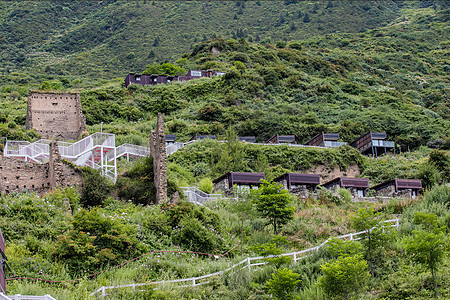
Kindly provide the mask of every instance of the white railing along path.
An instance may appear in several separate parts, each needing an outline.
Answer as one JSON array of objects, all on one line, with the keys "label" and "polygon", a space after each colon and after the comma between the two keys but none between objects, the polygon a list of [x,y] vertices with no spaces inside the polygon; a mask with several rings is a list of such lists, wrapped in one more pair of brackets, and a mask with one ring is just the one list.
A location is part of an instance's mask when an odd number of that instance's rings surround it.
[{"label": "white railing along path", "polygon": [[[256,263],[251,263],[254,261],[281,256],[293,256],[293,263],[295,263],[309,254],[319,251],[319,249],[326,245],[331,239],[331,237],[318,246],[296,252],[286,253],[278,255],[263,256],[253,257],[249,257],[230,267],[225,270],[196,277],[180,279],[160,281],[132,284],[113,286],[102,286],[89,295],[94,296],[99,293],[103,297],[107,295],[106,291],[110,289],[114,289],[130,287],[134,289],[141,286],[174,283],[187,282],[191,283],[180,287],[191,287],[209,283],[208,281],[204,282],[197,282],[210,277],[223,275],[225,273],[237,268],[242,269],[247,268],[250,272],[252,267],[267,264],[265,261]],[[361,238],[360,236],[365,234],[372,229],[367,230],[335,237],[336,238],[343,239],[356,240]],[[394,227],[398,228],[400,219],[385,220],[384,223],[391,223],[390,227]]]}]

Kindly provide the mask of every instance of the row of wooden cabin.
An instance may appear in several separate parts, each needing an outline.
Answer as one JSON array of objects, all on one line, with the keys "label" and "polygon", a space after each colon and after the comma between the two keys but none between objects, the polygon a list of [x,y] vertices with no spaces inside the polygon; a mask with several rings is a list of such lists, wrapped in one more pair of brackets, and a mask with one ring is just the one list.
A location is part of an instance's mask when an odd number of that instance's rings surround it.
[{"label": "row of wooden cabin", "polygon": [[[377,156],[381,154],[385,154],[391,149],[395,152],[395,143],[392,141],[386,141],[386,132],[376,133],[371,131],[362,135],[351,143],[350,146],[354,147],[360,151],[364,155],[368,155]],[[339,133],[325,133],[323,132],[318,134],[304,144],[305,146],[326,147],[328,148],[333,147],[337,147],[348,144],[347,143],[338,141],[339,137]],[[296,144],[296,140],[294,135],[280,135],[276,134],[265,142],[267,144]],[[216,135],[199,135],[195,134],[189,141],[192,141],[206,139],[216,139]],[[237,139],[243,142],[254,143],[256,142],[256,136],[242,136]],[[166,135],[166,143],[170,144],[175,142],[175,135]]]},{"label": "row of wooden cabin", "polygon": [[[389,197],[402,196],[415,198],[422,189],[422,185],[421,180],[409,179],[393,179],[369,188],[369,179],[363,178],[339,177],[320,185],[320,175],[316,174],[286,173],[272,180],[275,182],[281,183],[285,189],[292,193],[297,194],[303,197],[307,197],[316,191],[317,187],[321,186],[327,189],[334,190],[341,188],[348,189],[352,194],[352,196],[357,198],[366,197],[366,194],[369,189],[373,190],[376,196],[382,196]],[[227,194],[232,193],[235,187],[256,188],[261,184],[261,180],[265,178],[265,173],[229,172],[212,181],[214,182],[214,191],[221,191]]]},{"label": "row of wooden cabin", "polygon": [[223,72],[219,72],[211,70],[189,70],[185,76],[171,75],[146,74],[129,73],[125,79],[125,87],[127,87],[131,84],[135,84],[144,86],[149,85],[166,84],[172,82],[179,82],[206,77],[220,76],[226,74]]}]

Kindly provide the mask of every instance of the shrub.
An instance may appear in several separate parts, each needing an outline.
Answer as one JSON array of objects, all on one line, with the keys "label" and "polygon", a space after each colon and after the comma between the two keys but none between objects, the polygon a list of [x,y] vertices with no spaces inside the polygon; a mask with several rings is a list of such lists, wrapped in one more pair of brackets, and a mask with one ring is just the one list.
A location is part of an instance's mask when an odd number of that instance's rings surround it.
[{"label": "shrub", "polygon": [[272,278],[267,282],[267,288],[268,292],[272,294],[276,299],[281,299],[286,300],[295,299],[293,294],[296,289],[298,284],[301,280],[299,279],[300,275],[286,268],[276,271],[272,274]]},{"label": "shrub", "polygon": [[208,194],[209,194],[213,191],[214,185],[211,180],[210,178],[203,178],[198,184],[198,189],[199,189],[204,192]]},{"label": "shrub", "polygon": [[206,253],[216,252],[223,247],[223,242],[211,229],[204,226],[201,221],[195,218],[189,217],[183,219],[179,224],[179,228],[174,234],[173,241],[177,244],[186,249],[194,251]]},{"label": "shrub", "polygon": [[84,207],[88,207],[101,206],[106,199],[109,195],[113,185],[106,177],[100,175],[99,171],[87,167],[83,169],[82,178],[82,186],[81,191],[80,204]]},{"label": "shrub", "polygon": [[321,266],[323,276],[319,278],[319,284],[331,298],[351,299],[349,297],[355,294],[357,299],[360,291],[362,290],[370,276],[367,270],[367,263],[360,254],[352,256],[340,257],[335,261]]},{"label": "shrub", "polygon": [[351,192],[347,189],[343,188],[339,188],[337,191],[338,194],[342,201],[345,203],[351,202],[352,196]]}]

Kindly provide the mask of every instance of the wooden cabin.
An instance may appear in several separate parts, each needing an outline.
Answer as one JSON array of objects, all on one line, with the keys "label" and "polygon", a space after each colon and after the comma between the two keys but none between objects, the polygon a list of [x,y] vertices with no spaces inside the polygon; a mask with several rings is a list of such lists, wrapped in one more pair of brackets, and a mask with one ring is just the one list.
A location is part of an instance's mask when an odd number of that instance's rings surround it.
[{"label": "wooden cabin", "polygon": [[234,172],[229,172],[212,181],[214,184],[214,191],[222,191],[226,193],[232,192],[232,191],[235,186],[249,188],[249,189],[254,188],[260,185],[262,179],[265,179],[265,173]]},{"label": "wooden cabin", "polygon": [[339,188],[343,188],[347,189],[351,192],[353,197],[365,197],[367,190],[369,187],[369,179],[365,178],[340,177],[338,177],[326,183],[322,184],[322,186],[328,189],[336,191]]},{"label": "wooden cabin", "polygon": [[292,193],[300,195],[302,197],[307,198],[310,194],[314,192],[316,188],[320,183],[320,175],[316,174],[287,173],[286,173],[274,179],[274,181],[282,184],[285,189]]},{"label": "wooden cabin", "polygon": [[280,135],[276,134],[270,138],[264,143],[268,144],[295,144],[295,135]]},{"label": "wooden cabin", "polygon": [[185,76],[171,75],[165,76],[167,75],[149,74],[143,74],[129,73],[125,79],[125,87],[127,87],[131,84],[148,85],[165,84],[174,81],[186,81],[203,77],[208,77],[210,78],[214,76],[220,76],[225,74],[224,72],[220,72],[209,70],[190,70]]},{"label": "wooden cabin", "polygon": [[165,142],[166,146],[170,145],[175,143],[176,139],[176,135],[174,134],[166,134],[165,137]]},{"label": "wooden cabin", "polygon": [[372,187],[370,189],[375,191],[377,196],[392,197],[405,196],[403,197],[415,198],[422,190],[422,184],[421,180],[413,179],[394,179],[387,181]]},{"label": "wooden cabin", "polygon": [[338,147],[344,145],[348,144],[347,143],[338,141],[339,137],[339,133],[327,133],[321,132],[305,143],[305,145],[311,146],[324,147]]},{"label": "wooden cabin", "polygon": [[376,157],[380,154],[386,154],[388,150],[393,149],[395,155],[395,145],[394,141],[386,141],[386,133],[384,132],[377,133],[369,131],[371,132],[366,133],[362,135],[350,144],[353,148],[354,147],[360,151],[364,155],[371,155]]}]

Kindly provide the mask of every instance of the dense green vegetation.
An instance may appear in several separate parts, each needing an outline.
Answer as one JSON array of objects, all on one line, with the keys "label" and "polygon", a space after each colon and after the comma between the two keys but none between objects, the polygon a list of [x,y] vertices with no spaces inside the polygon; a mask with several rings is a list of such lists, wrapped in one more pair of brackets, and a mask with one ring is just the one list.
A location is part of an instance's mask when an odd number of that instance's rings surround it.
[{"label": "dense green vegetation", "polygon": [[[450,191],[448,186],[436,186],[422,198],[414,202],[405,202],[393,199],[388,203],[345,203],[338,205],[329,200],[321,203],[311,200],[294,199],[295,216],[280,229],[281,236],[272,238],[273,226],[265,226],[268,219],[260,218],[255,207],[250,206],[242,219],[235,203],[228,201],[213,203],[206,208],[183,202],[178,205],[145,206],[122,202],[109,198],[102,206],[88,210],[80,207],[78,191],[72,189],[56,190],[41,197],[31,194],[1,195],[0,225],[7,240],[6,253],[15,276],[65,281],[82,277],[112,267],[150,251],[167,250],[173,251],[186,250],[214,253],[219,256],[214,260],[199,255],[154,253],[115,269],[71,283],[59,284],[24,280],[8,282],[8,293],[33,294],[50,293],[59,299],[83,299],[100,286],[192,277],[223,270],[233,263],[239,262],[247,255],[253,256],[283,253],[317,245],[329,237],[369,227],[381,220],[394,217],[393,210],[402,215],[400,231],[379,227],[363,240],[347,242],[335,240],[322,250],[293,264],[290,258],[276,257],[268,259],[269,265],[254,269],[250,275],[245,270],[232,272],[212,280],[210,284],[194,288],[175,288],[171,285],[161,287],[156,291],[149,289],[138,293],[125,289],[110,291],[111,299],[150,299],[169,299],[197,297],[224,299],[246,299],[253,297],[265,299],[268,290],[282,298],[298,296],[309,299],[327,299],[326,293],[336,298],[349,292],[346,287],[352,286],[351,293],[359,294],[362,299],[370,299],[374,293],[381,299],[427,299],[437,291],[442,300],[449,296],[447,286],[449,270],[448,244]],[[241,233],[241,219],[243,223],[243,257],[238,247],[222,259],[220,255],[235,246]],[[349,276],[338,280],[333,279],[340,270]],[[433,261],[427,262],[427,251],[433,251]],[[275,282],[287,287],[281,291],[274,286]],[[72,212],[67,212],[66,199],[70,201]],[[411,251],[424,254],[410,256]],[[247,196],[239,201],[252,201]]]},{"label": "dense green vegetation", "polygon": [[[75,75],[32,75],[18,72],[2,74],[0,116],[3,123],[0,129],[3,136],[18,139],[31,139],[36,135],[23,129],[25,118],[25,100],[29,88],[81,89],[82,104],[90,131],[98,130],[98,124],[104,121],[106,130],[117,135],[119,142],[146,144],[149,129],[154,126],[153,116],[158,112],[164,112],[168,133],[176,133],[179,140],[186,140],[193,134],[223,134],[230,125],[241,135],[255,135],[260,142],[275,134],[295,134],[299,143],[303,143],[320,131],[339,132],[343,141],[350,142],[366,131],[386,131],[389,139],[397,143],[399,151],[412,150],[424,145],[449,149],[449,87],[447,51],[448,32],[448,9],[437,6],[418,9],[402,9],[401,16],[386,27],[368,30],[362,33],[334,33],[302,40],[272,43],[267,41],[251,42],[244,38],[228,39],[219,37],[196,44],[191,51],[172,63],[174,68],[195,69],[213,69],[227,72],[225,76],[212,79],[201,79],[188,82],[144,87],[131,85],[127,90],[123,86],[123,77],[107,82],[99,76]],[[121,71],[104,78],[123,76],[123,69],[113,68]],[[210,51],[215,46],[221,54],[214,54]],[[270,5],[264,0],[261,5]]]},{"label": "dense green vegetation", "polygon": [[[157,112],[164,113],[166,133],[177,134],[177,141],[186,141],[194,134],[216,134],[223,142],[208,140],[192,143],[168,158],[169,197],[181,186],[196,186],[211,193],[211,179],[230,171],[264,172],[268,181],[286,172],[307,171],[319,168],[325,171],[357,169],[374,184],[393,178],[421,178],[427,193],[420,199],[391,199],[382,203],[352,203],[348,190],[335,193],[320,188],[316,199],[299,199],[275,188],[249,193],[239,191],[239,200],[221,200],[202,207],[189,203],[150,205],[156,200],[151,157],[135,162],[119,161],[121,175],[115,185],[92,171],[85,170],[82,189],[58,189],[41,196],[27,193],[0,195],[0,225],[7,242],[6,253],[15,276],[64,281],[81,279],[60,284],[24,280],[8,281],[8,294],[50,294],[58,299],[83,299],[100,286],[184,278],[221,271],[249,256],[276,255],[250,274],[244,269],[211,279],[208,285],[184,289],[169,285],[136,293],[126,288],[109,292],[112,299],[269,299],[269,294],[278,299],[323,299],[358,296],[362,299],[428,299],[434,296],[448,298],[449,267],[450,189],[450,126],[449,1],[146,1],[0,1],[0,137],[31,141],[40,138],[34,130],[25,130],[26,104],[29,89],[54,90],[79,90],[89,133],[102,130],[116,135],[116,146],[125,143],[148,145],[149,131],[155,128]],[[375,159],[365,157],[350,146],[328,149],[256,145],[236,142],[236,136],[255,135],[260,143],[275,134],[295,134],[298,143],[304,143],[319,132],[339,132],[342,141],[350,142],[367,131],[386,131],[388,140],[396,141],[396,157],[389,155]],[[182,73],[190,69],[211,69],[227,73],[223,76],[155,86],[124,86],[123,79],[128,72],[171,74]],[[330,237],[375,227],[363,240],[346,242],[332,240],[327,247],[296,263],[278,254],[316,246]],[[402,219],[398,232],[381,226],[378,221],[398,217]],[[178,251],[207,252],[213,256],[182,254]],[[285,205],[279,208],[273,200],[281,200]],[[284,216],[274,215],[273,205]]]}]

